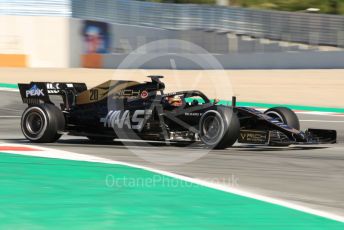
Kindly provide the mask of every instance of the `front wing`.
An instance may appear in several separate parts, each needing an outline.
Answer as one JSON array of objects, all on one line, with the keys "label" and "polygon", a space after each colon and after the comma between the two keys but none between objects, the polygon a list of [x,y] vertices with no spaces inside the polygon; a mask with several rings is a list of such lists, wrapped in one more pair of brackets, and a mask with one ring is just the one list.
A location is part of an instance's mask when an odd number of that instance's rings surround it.
[{"label": "front wing", "polygon": [[240,135],[238,141],[239,143],[252,144],[275,145],[279,145],[302,144],[332,144],[336,143],[337,137],[337,133],[335,130],[315,129],[309,129],[304,132],[300,132],[297,136],[293,137],[293,134],[288,136],[284,133],[280,131],[276,130],[241,130]]}]

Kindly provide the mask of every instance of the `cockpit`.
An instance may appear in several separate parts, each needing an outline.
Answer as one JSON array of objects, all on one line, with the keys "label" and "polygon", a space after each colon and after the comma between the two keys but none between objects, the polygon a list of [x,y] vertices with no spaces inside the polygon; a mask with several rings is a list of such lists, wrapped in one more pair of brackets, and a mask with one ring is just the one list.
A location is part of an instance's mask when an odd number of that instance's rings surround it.
[{"label": "cockpit", "polygon": [[210,103],[210,101],[202,92],[195,90],[193,91],[183,91],[171,93],[163,95],[163,104],[166,104],[167,106],[176,107],[174,108],[181,107],[186,108],[208,103]]}]

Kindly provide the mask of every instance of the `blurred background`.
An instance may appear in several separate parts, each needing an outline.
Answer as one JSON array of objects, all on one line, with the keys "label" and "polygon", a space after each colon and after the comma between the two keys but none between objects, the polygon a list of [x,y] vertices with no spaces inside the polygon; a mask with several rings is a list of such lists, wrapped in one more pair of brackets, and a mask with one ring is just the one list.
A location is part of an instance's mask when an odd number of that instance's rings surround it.
[{"label": "blurred background", "polygon": [[151,0],[151,2],[172,3],[183,3],[206,4],[214,4],[226,6],[230,6],[247,7],[259,9],[268,9],[286,11],[294,11],[317,12],[333,14],[344,14],[344,1],[340,0],[305,0],[301,1],[295,0]]},{"label": "blurred background", "polygon": [[[203,48],[196,51],[200,53],[209,53],[217,58],[225,69],[269,69],[298,68],[302,69],[331,68],[344,68],[344,15],[344,0],[184,0],[159,0],[145,1],[123,0],[53,0],[49,1],[39,0],[0,0],[0,67],[62,67],[117,68],[128,54],[146,55],[150,52],[179,53],[188,52],[187,48],[176,51],[169,48],[170,44],[166,39],[177,39],[189,42]],[[167,69],[171,67],[161,59],[142,64],[142,68]],[[166,40],[155,44],[163,48],[154,51],[136,50],[137,48],[154,41]],[[177,69],[195,69],[200,68],[190,62],[177,61]]]}]

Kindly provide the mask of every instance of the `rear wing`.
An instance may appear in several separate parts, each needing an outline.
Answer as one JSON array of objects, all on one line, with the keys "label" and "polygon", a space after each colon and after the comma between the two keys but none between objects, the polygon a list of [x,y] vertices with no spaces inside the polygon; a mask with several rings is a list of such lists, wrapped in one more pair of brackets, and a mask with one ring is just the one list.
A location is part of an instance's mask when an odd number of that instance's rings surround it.
[{"label": "rear wing", "polygon": [[54,82],[56,83],[48,82],[30,82],[29,84],[19,83],[18,85],[20,93],[23,103],[29,104],[52,103],[50,99],[49,95],[61,95],[66,106],[68,107],[75,102],[75,95],[88,89],[85,83],[72,83]]}]

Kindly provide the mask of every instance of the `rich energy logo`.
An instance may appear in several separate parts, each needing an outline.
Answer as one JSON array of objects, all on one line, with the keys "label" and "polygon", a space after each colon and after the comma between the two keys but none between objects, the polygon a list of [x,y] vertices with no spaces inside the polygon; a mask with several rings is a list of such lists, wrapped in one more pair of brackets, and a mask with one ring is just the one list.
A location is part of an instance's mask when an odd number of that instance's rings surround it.
[{"label": "rich energy logo", "polygon": [[125,89],[123,90],[122,90],[118,92],[113,95],[113,98],[134,98],[140,96],[140,92],[142,91],[138,90],[135,90]]},{"label": "rich energy logo", "polygon": [[243,130],[242,130],[241,129],[239,139],[239,143],[244,143],[261,144],[265,144],[267,141],[268,143],[268,133],[264,131]]},{"label": "rich energy logo", "polygon": [[142,129],[144,125],[144,121],[148,119],[152,113],[152,110],[138,110],[134,111],[133,115],[131,117],[129,110],[122,111],[120,110],[112,110],[110,111],[109,111],[106,117],[100,119],[100,122],[104,124],[104,127],[112,128],[115,129],[113,130],[126,128],[136,130],[142,130]]},{"label": "rich energy logo", "polygon": [[33,85],[30,89],[26,91],[26,97],[33,96],[44,96],[43,89],[40,89],[36,86],[38,85]]},{"label": "rich energy logo", "polygon": [[266,134],[256,133],[242,133],[240,134],[242,139],[245,140],[256,140],[254,141],[260,140],[264,140],[262,141],[266,140],[267,137]]},{"label": "rich energy logo", "polygon": [[144,90],[143,91],[139,90],[124,89],[114,94],[113,96],[114,100],[116,98],[131,98],[129,99],[137,98],[141,97],[140,98],[144,99],[148,98],[149,94],[148,91]]}]

